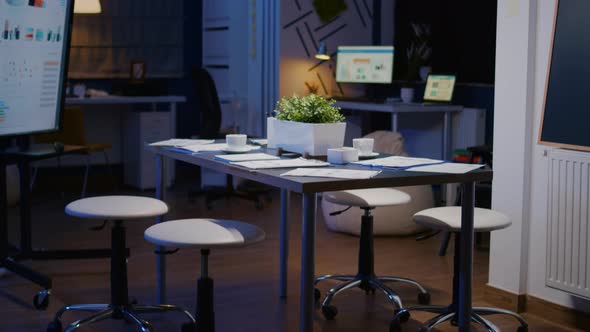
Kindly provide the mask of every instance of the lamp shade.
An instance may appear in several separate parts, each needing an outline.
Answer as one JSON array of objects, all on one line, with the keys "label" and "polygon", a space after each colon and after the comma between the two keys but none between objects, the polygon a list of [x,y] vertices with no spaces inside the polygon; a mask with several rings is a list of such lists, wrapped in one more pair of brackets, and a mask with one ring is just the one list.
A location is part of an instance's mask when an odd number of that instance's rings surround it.
[{"label": "lamp shade", "polygon": [[101,13],[102,10],[100,0],[75,0],[74,5],[74,13],[79,14],[97,14]]},{"label": "lamp shade", "polygon": [[330,60],[331,57],[330,56],[327,52],[327,47],[325,42],[323,41],[321,41],[318,50],[315,56],[316,59],[323,60]]}]

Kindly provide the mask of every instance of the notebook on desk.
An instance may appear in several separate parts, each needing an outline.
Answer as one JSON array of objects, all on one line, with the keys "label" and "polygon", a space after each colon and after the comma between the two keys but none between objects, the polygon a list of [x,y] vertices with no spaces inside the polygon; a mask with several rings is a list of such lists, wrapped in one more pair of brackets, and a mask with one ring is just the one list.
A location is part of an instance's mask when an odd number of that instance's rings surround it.
[{"label": "notebook on desk", "polygon": [[431,105],[450,104],[452,101],[456,79],[456,76],[451,74],[429,74],[427,77],[425,89],[424,88],[423,102],[422,104],[426,106]]}]

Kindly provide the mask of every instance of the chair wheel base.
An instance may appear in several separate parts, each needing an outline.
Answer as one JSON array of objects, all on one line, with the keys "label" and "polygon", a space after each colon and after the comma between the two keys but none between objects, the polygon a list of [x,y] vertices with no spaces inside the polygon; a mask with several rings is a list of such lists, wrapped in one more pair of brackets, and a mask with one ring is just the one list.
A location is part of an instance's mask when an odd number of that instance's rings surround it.
[{"label": "chair wheel base", "polygon": [[59,321],[54,321],[50,322],[47,328],[47,332],[62,332],[63,328],[61,322]]},{"label": "chair wheel base", "polygon": [[314,300],[316,304],[318,304],[321,298],[321,293],[319,289],[318,288],[314,288]]},{"label": "chair wheel base", "polygon": [[528,332],[528,326],[519,326],[517,330],[517,332]]},{"label": "chair wheel base", "polygon": [[33,303],[34,307],[38,310],[45,310],[47,309],[49,305],[50,295],[50,290],[44,290],[40,291],[35,295],[33,299]]},{"label": "chair wheel base", "polygon": [[404,323],[408,321],[410,317],[410,312],[408,311],[404,311],[400,314],[401,309],[396,309],[394,312],[395,316],[394,320],[399,320],[399,322]]},{"label": "chair wheel base", "polygon": [[327,306],[322,306],[322,313],[327,320],[333,320],[338,313],[337,307],[330,305]]},{"label": "chair wheel base", "polygon": [[418,293],[418,303],[421,305],[429,305],[431,301],[431,298],[430,293]]},{"label": "chair wheel base", "polygon": [[400,332],[402,331],[401,324],[400,320],[396,318],[394,318],[391,322],[389,326],[389,332]]},{"label": "chair wheel base", "polygon": [[196,332],[197,330],[197,328],[196,323],[190,322],[191,323],[186,323],[181,326],[181,332]]}]

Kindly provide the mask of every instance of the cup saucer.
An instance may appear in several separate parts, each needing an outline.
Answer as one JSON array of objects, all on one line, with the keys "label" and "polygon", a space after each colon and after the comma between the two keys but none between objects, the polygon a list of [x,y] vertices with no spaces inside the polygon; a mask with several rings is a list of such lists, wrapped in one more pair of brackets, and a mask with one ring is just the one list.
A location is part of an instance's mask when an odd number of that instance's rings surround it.
[{"label": "cup saucer", "polygon": [[369,152],[371,153],[364,154],[360,154],[358,155],[359,159],[368,159],[376,157],[380,155],[378,152]]},{"label": "cup saucer", "polygon": [[248,145],[240,147],[235,147],[229,148],[231,147],[226,147],[220,150],[226,153],[243,153],[248,152],[254,150],[260,149],[260,146],[257,146]]}]

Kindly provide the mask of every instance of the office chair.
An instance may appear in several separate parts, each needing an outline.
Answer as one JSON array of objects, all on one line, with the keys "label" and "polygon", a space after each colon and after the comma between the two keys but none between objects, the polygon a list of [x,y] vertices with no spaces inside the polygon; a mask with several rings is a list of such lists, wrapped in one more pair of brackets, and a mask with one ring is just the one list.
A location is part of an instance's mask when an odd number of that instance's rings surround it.
[{"label": "office chair", "polygon": [[[484,145],[480,146],[467,147],[468,154],[467,163],[483,163],[487,165],[491,168],[493,164],[492,146]],[[480,208],[491,209],[491,182],[484,182],[482,183],[477,183],[475,187],[476,193],[476,197],[475,206]],[[417,240],[424,240],[439,234],[441,232],[443,232],[442,240],[439,249],[439,256],[445,256],[453,233],[445,230],[437,230],[420,237]],[[487,232],[478,232],[476,235],[476,243],[480,242]],[[461,205],[461,194],[459,191],[454,205],[457,206]]]},{"label": "office chair", "polygon": [[[221,105],[215,83],[209,72],[203,68],[195,68],[193,71],[193,77],[200,104],[200,133],[197,138],[206,139],[224,139],[226,134],[233,133],[230,131],[222,131],[221,127],[222,117]],[[207,209],[212,209],[212,203],[217,200],[224,199],[234,196],[255,202],[257,210],[263,208],[263,202],[260,196],[265,196],[267,201],[270,201],[270,188],[254,181],[245,181],[234,189],[232,175],[226,175],[226,185],[222,187],[218,186],[208,186],[204,187],[199,190],[189,192],[189,198],[193,198],[199,195],[205,195],[205,201]]]},{"label": "office chair", "polygon": [[[111,180],[114,188],[115,183],[112,168],[110,164],[108,155],[106,150],[112,147],[112,143],[108,142],[91,143],[87,142],[85,136],[84,111],[79,107],[74,107],[68,106],[64,108],[62,127],[60,131],[54,133],[34,135],[34,143],[50,143],[63,148],[65,146],[72,146],[83,147],[82,151],[76,153],[85,157],[85,169],[82,186],[81,193],[82,198],[86,196],[88,179],[90,168],[90,157],[92,153],[102,153],[104,157],[105,163],[108,169]],[[30,189],[33,189],[38,172],[38,167],[34,166]],[[58,155],[57,160],[58,168],[61,169],[61,159]]]}]

